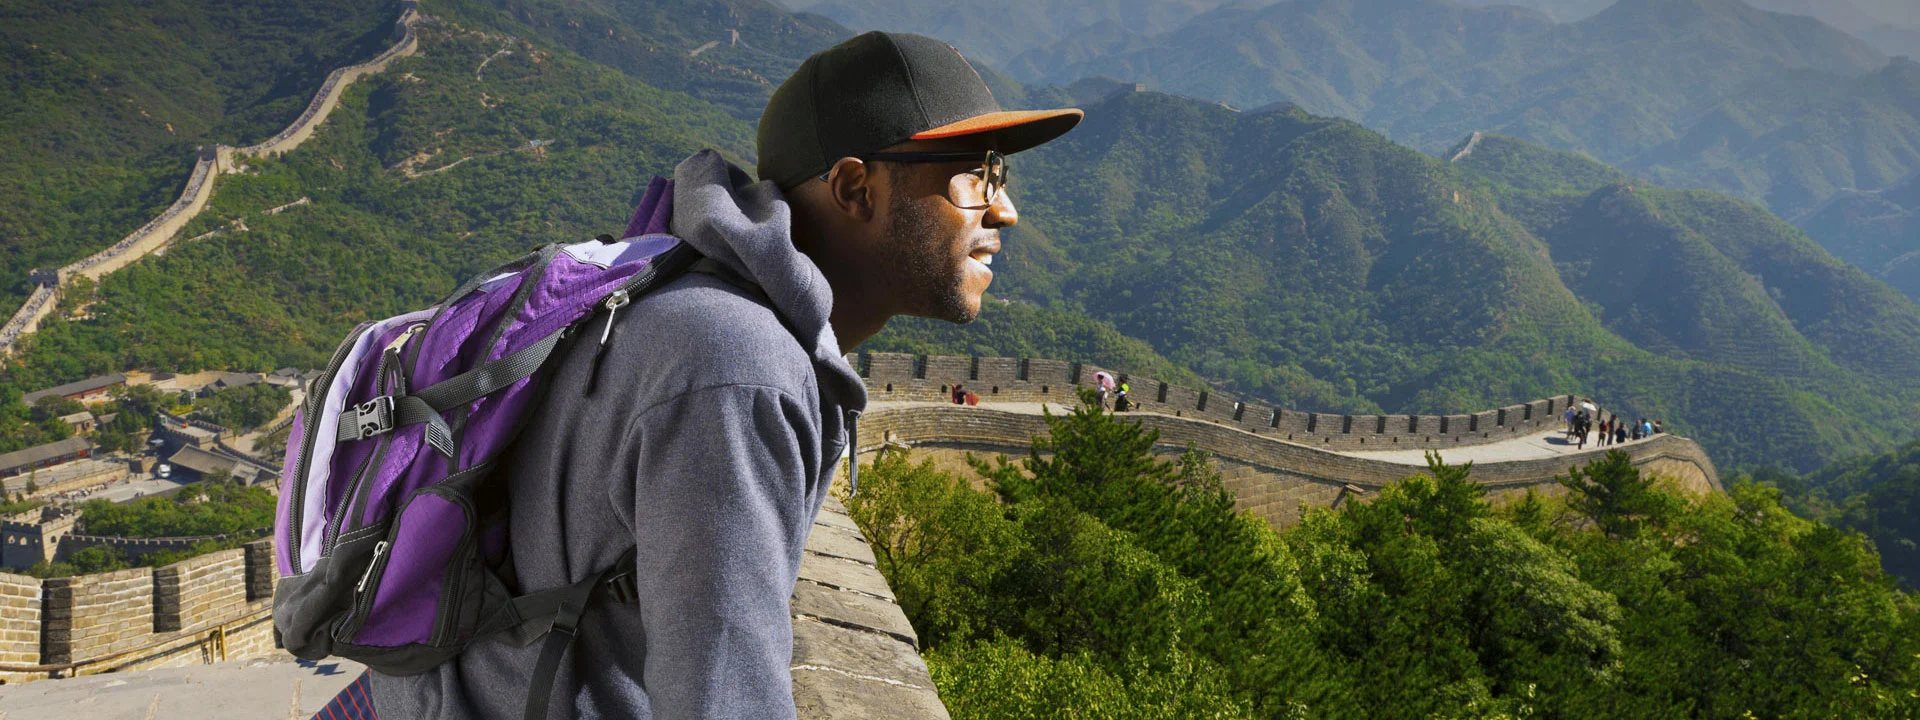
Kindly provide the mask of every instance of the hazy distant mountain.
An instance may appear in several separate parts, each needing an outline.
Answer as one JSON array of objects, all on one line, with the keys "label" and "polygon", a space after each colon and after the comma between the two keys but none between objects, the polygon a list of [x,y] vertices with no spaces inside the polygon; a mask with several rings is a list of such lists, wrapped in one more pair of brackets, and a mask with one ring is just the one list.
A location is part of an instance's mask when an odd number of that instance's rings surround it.
[{"label": "hazy distant mountain", "polygon": [[[1907,0],[1746,0],[1747,4],[1762,10],[1811,16],[1849,32],[1857,32],[1877,26],[1920,26],[1920,4]],[[1459,4],[1479,6],[1494,5],[1511,5],[1532,8],[1547,14],[1562,22],[1573,22],[1596,14],[1614,4],[1617,0],[1457,0]]]},{"label": "hazy distant mountain", "polygon": [[1285,99],[1313,111],[1353,118],[1423,150],[1436,153],[1473,131],[1494,131],[1568,150],[1577,150],[1671,186],[1712,188],[1766,203],[1784,216],[1795,216],[1843,188],[1877,188],[1920,167],[1920,103],[1915,101],[1908,70],[1860,40],[1810,17],[1761,11],[1735,0],[1625,0],[1577,23],[1559,23],[1540,12],[1509,6],[1467,7],[1439,0],[1295,0],[1262,8],[1216,8],[1172,32],[1146,38],[1103,35],[1090,42],[1065,42],[1018,58],[1009,68],[1038,70],[1057,85],[1092,74],[1146,82],[1152,87],[1252,108]]},{"label": "hazy distant mountain", "polygon": [[[1043,47],[1090,32],[1101,35],[1115,28],[1134,33],[1155,34],[1172,30],[1198,14],[1224,4],[1230,0],[982,0],[978,2],[955,3],[942,0],[781,0],[787,7],[822,14],[856,30],[881,30],[914,32],[938,37],[956,46],[970,58],[999,67],[1024,52]],[[1238,0],[1243,4],[1266,4],[1277,0]]]},{"label": "hazy distant mountain", "polygon": [[1523,7],[1539,11],[1561,22],[1574,22],[1594,15],[1612,5],[1617,0],[1458,0],[1457,4],[1472,6],[1492,6],[1501,5]]},{"label": "hazy distant mountain", "polygon": [[1920,59],[1920,26],[1909,27],[1877,26],[1855,33],[1860,37],[1881,51],[1891,55],[1903,55]]},{"label": "hazy distant mountain", "polygon": [[1828,250],[1862,268],[1911,297],[1920,298],[1920,173],[1880,191],[1841,193],[1798,223],[1810,234],[1822,239]]}]

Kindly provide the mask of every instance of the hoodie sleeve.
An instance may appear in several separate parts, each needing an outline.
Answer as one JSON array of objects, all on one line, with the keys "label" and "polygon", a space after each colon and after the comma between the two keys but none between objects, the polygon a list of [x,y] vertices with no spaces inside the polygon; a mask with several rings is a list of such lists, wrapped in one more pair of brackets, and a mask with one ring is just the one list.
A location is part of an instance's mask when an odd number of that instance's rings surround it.
[{"label": "hoodie sleeve", "polygon": [[638,601],[645,630],[644,687],[654,717],[663,720],[702,718],[794,718],[791,682],[792,635],[789,603],[810,521],[808,511],[820,460],[816,424],[803,401],[775,387],[733,384],[691,391],[661,403],[636,416],[629,440],[637,445],[633,533],[637,548]]}]

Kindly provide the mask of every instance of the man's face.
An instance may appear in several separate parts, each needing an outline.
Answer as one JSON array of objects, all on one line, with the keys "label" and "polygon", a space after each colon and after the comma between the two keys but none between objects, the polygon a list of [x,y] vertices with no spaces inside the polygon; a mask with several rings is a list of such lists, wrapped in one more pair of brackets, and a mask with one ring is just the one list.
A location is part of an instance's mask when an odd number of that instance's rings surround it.
[{"label": "man's face", "polygon": [[[969,210],[959,207],[949,198],[949,185],[955,175],[980,170],[981,162],[923,163],[883,162],[887,174],[886,233],[880,267],[894,271],[893,289],[904,303],[906,314],[968,324],[979,314],[982,296],[994,277],[988,264],[1000,250],[999,229],[1017,223],[1017,213],[1004,190],[990,208]],[[898,147],[902,150],[966,149],[968,145],[923,145]]]}]

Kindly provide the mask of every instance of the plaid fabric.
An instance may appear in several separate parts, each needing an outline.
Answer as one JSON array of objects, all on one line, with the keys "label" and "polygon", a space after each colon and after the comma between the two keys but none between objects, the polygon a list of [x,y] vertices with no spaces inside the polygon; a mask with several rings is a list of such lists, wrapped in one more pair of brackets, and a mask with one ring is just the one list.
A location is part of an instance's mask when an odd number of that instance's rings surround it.
[{"label": "plaid fabric", "polygon": [[324,707],[313,716],[313,720],[379,720],[370,697],[370,670],[362,674],[346,687]]}]

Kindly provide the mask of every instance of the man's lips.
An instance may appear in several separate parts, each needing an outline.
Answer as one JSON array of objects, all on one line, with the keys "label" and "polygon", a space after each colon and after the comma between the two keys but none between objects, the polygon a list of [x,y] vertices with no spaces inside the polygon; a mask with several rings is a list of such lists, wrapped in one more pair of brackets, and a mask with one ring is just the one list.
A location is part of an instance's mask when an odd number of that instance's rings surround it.
[{"label": "man's lips", "polygon": [[995,243],[988,245],[983,245],[975,247],[969,255],[970,258],[984,265],[991,265],[992,260],[994,255],[998,253],[1001,249],[999,243]]}]

